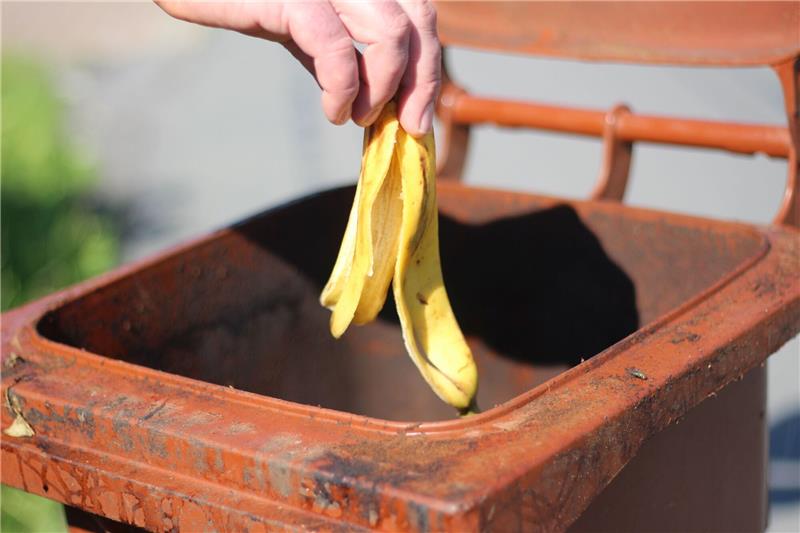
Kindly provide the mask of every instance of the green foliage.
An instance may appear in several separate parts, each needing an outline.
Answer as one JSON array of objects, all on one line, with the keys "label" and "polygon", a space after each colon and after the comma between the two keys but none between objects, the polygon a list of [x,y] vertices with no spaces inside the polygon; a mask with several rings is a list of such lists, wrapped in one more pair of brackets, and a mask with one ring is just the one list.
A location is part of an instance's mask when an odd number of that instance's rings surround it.
[{"label": "green foliage", "polygon": [[76,153],[63,127],[63,109],[43,68],[31,62],[12,57],[4,57],[2,63],[2,152],[0,225],[2,230],[2,309],[6,309],[107,270],[117,260],[118,246],[115,224],[109,217],[89,208],[89,191],[96,177],[91,168]]},{"label": "green foliage", "polygon": [[[114,265],[118,257],[118,242],[116,224],[110,216],[91,208],[90,190],[97,177],[90,166],[76,154],[63,127],[63,108],[44,69],[35,63],[14,57],[4,56],[2,62],[2,142],[0,173],[0,228],[2,235],[2,279],[0,308],[4,310],[102,272]],[[63,507],[58,503],[2,485],[0,496],[0,530],[4,533],[46,533],[67,531]]]},{"label": "green foliage", "polygon": [[0,530],[4,533],[46,533],[65,532],[67,528],[63,507],[57,502],[43,498],[3,485],[0,495],[0,500],[2,507],[2,512],[0,516]]}]

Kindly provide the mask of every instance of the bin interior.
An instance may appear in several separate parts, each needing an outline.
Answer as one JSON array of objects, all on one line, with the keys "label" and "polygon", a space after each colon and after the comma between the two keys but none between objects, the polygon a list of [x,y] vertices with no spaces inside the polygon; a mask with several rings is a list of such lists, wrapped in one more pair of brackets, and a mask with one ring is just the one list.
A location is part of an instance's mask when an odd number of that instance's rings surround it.
[{"label": "bin interior", "polygon": [[[329,311],[321,307],[317,298],[334,262],[353,197],[352,186],[312,196],[265,213],[157,261],[67,303],[46,315],[39,324],[40,333],[49,339],[98,354],[184,376],[286,400],[392,420],[426,421],[453,418],[454,411],[440,402],[428,388],[406,354],[391,295],[378,321],[362,327],[352,326],[340,340],[333,339],[328,331]],[[479,403],[484,410],[517,396],[609,346],[705,290],[764,249],[766,243],[759,233],[743,226],[592,203],[567,203],[534,196],[443,185],[439,189],[442,268],[453,308],[476,356],[480,374]]]}]

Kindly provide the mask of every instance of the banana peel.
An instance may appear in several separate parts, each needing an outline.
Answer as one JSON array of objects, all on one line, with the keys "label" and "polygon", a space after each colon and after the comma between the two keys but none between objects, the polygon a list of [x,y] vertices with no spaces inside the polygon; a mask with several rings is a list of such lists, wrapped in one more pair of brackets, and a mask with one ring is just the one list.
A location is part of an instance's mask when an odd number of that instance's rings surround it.
[{"label": "banana peel", "polygon": [[425,380],[439,398],[466,414],[474,412],[478,380],[476,365],[451,308],[442,277],[439,252],[434,139],[431,132],[419,140],[407,134],[398,123],[395,103],[390,102],[373,125],[365,130],[361,170],[353,203],[341,246],[330,277],[320,296],[320,304],[332,310],[330,331],[338,339],[352,323],[360,325],[373,321],[384,305],[391,284],[407,352]]}]

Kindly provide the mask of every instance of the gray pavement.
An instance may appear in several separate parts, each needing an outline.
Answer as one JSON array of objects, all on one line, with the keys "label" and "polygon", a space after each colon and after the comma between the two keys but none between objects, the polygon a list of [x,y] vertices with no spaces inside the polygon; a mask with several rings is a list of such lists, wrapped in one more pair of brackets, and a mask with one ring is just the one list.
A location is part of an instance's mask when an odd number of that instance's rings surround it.
[{"label": "gray pavement", "polygon": [[[126,259],[135,259],[305,193],[351,181],[358,171],[361,131],[353,125],[333,127],[322,118],[315,83],[281,47],[227,32],[197,28],[167,18],[151,4],[3,4],[3,46],[34,51],[54,64],[69,107],[73,137],[95,156],[103,177],[102,193],[115,201],[131,202],[145,229],[126,244]],[[641,112],[772,123],[784,123],[780,88],[769,69],[728,70],[614,66],[503,56],[467,51],[454,51],[450,57],[454,76],[473,92],[605,108],[622,100]],[[628,202],[635,205],[758,223],[768,223],[778,206],[785,178],[786,161],[677,148],[636,146]],[[571,197],[587,195],[600,164],[600,141],[558,135],[484,128],[476,131],[465,179],[471,183]],[[769,360],[768,417],[774,422],[800,409],[800,344],[796,338]],[[773,506],[770,531],[800,531],[800,505]],[[101,29],[114,24],[113,33]]]}]

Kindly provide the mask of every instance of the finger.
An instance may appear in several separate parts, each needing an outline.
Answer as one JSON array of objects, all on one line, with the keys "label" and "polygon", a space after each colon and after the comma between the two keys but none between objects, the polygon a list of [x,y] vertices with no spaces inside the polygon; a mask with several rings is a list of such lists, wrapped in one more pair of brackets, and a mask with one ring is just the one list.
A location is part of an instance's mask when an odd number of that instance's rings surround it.
[{"label": "finger", "polygon": [[415,136],[422,136],[431,130],[435,101],[441,85],[441,50],[436,27],[436,13],[432,3],[427,0],[400,0],[399,4],[406,13],[412,24],[409,46],[409,61],[398,91],[398,113],[401,124],[406,131]]},{"label": "finger", "polygon": [[353,105],[353,120],[363,126],[371,124],[377,117],[386,102],[395,96],[408,61],[411,24],[406,14],[394,0],[374,2],[355,2],[343,0],[333,0],[333,5],[344,25],[354,39],[367,45],[359,59],[360,85],[358,95]]},{"label": "finger", "polygon": [[[324,113],[330,121],[336,124],[342,124],[350,118],[353,104],[359,89],[358,66],[352,39],[331,5],[327,2],[304,2],[285,5],[289,33],[299,52],[292,52],[306,65],[309,61],[302,54],[310,58],[314,74],[322,90],[321,100]],[[293,48],[288,47],[291,53]]]},{"label": "finger", "polygon": [[281,31],[279,22],[282,16],[282,4],[278,2],[261,3],[239,2],[202,2],[175,0],[155,0],[156,4],[172,17],[182,20],[211,27],[216,27],[229,29],[271,40],[281,40],[286,38]]}]

